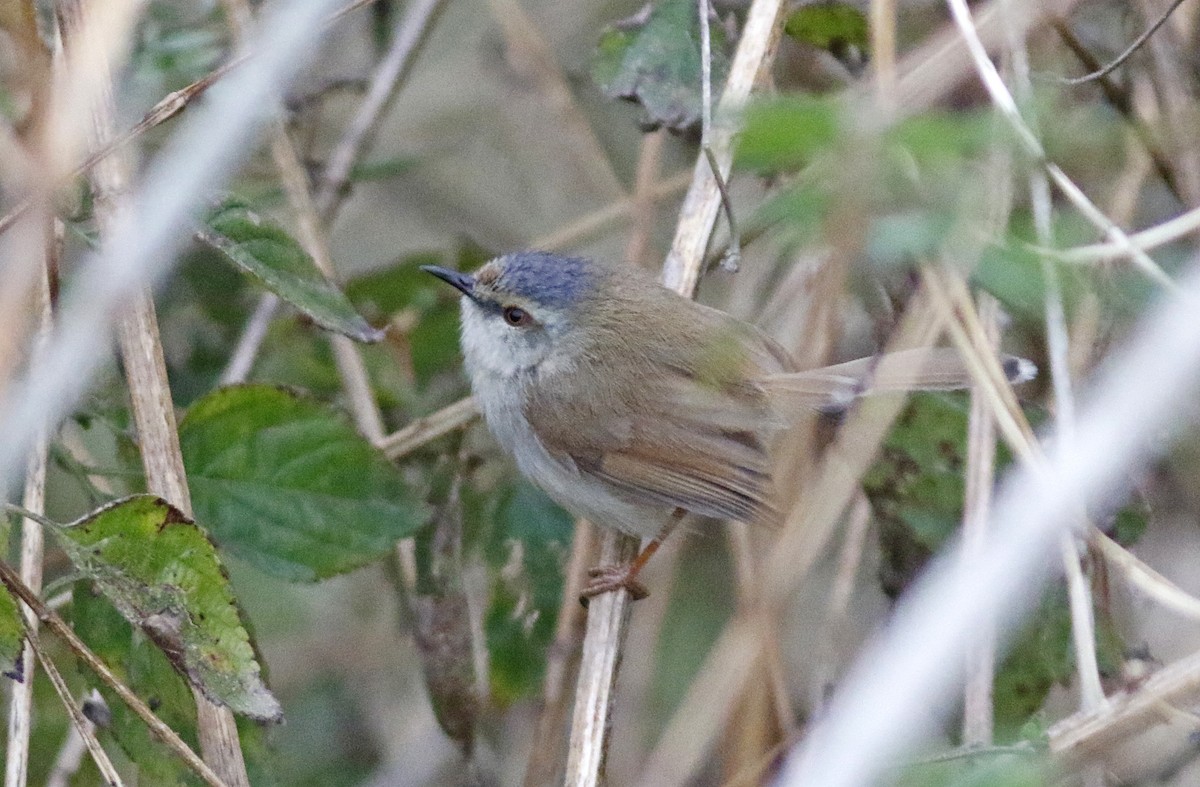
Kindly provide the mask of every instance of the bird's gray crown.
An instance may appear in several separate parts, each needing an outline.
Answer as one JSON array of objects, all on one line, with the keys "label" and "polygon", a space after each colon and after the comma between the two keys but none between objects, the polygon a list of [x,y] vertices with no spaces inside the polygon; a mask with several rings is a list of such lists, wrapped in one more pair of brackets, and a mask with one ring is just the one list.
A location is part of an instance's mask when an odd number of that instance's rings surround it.
[{"label": "bird's gray crown", "polygon": [[[527,299],[532,302],[559,309],[572,306],[594,289],[596,275],[600,273],[597,264],[586,259],[562,256],[540,251],[529,251],[505,255],[480,271],[477,277],[480,283]],[[495,270],[490,277],[488,268]]]}]

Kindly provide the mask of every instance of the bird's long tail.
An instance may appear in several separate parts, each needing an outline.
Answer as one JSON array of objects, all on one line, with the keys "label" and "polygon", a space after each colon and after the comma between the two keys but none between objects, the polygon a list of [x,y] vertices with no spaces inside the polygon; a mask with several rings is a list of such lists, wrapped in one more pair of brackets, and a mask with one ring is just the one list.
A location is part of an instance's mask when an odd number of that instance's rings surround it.
[{"label": "bird's long tail", "polygon": [[[973,384],[969,369],[956,351],[950,348],[920,348],[864,358],[818,369],[769,375],[762,380],[773,409],[781,415],[806,408],[829,412],[837,412],[845,409],[861,396],[910,391],[943,391],[969,388]],[[1033,379],[1037,373],[1037,366],[1027,359],[1003,354],[1000,359],[1003,370],[1010,383],[1015,385]]]}]

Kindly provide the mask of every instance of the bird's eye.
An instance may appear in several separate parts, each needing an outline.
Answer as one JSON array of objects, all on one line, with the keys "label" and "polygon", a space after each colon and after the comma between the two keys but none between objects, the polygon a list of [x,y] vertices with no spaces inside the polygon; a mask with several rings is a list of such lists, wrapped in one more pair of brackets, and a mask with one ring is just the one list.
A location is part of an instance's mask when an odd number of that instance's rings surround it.
[{"label": "bird's eye", "polygon": [[524,310],[515,306],[504,307],[502,314],[505,320],[509,325],[516,326],[522,326],[529,325],[532,321],[532,317]]}]

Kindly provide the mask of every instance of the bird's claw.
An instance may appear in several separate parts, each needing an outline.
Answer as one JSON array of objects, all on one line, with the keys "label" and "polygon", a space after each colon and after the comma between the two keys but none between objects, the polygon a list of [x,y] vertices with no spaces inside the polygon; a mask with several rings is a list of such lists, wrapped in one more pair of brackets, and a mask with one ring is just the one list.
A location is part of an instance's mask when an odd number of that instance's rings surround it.
[{"label": "bird's claw", "polygon": [[588,576],[593,579],[584,588],[580,595],[580,602],[586,609],[592,597],[623,588],[628,591],[632,599],[636,601],[647,597],[650,593],[642,584],[636,581],[636,573],[627,566],[610,565],[612,566],[599,566],[588,570]]}]

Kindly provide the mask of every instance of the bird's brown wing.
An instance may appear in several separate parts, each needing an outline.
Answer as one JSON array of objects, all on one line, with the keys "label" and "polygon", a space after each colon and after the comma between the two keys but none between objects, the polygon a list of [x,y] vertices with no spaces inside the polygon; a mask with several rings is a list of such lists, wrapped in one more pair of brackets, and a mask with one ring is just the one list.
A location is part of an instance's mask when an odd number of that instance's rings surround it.
[{"label": "bird's brown wing", "polygon": [[[717,385],[699,375],[690,362],[672,368],[658,367],[664,374],[656,379],[637,379],[634,372],[623,363],[573,367],[570,387],[543,380],[525,410],[532,428],[548,451],[575,464],[580,473],[605,482],[637,503],[680,508],[702,515],[751,521],[773,521],[769,459],[765,441],[772,430],[765,395],[755,384],[744,381]],[[587,396],[564,396],[562,390],[589,391]]]}]

